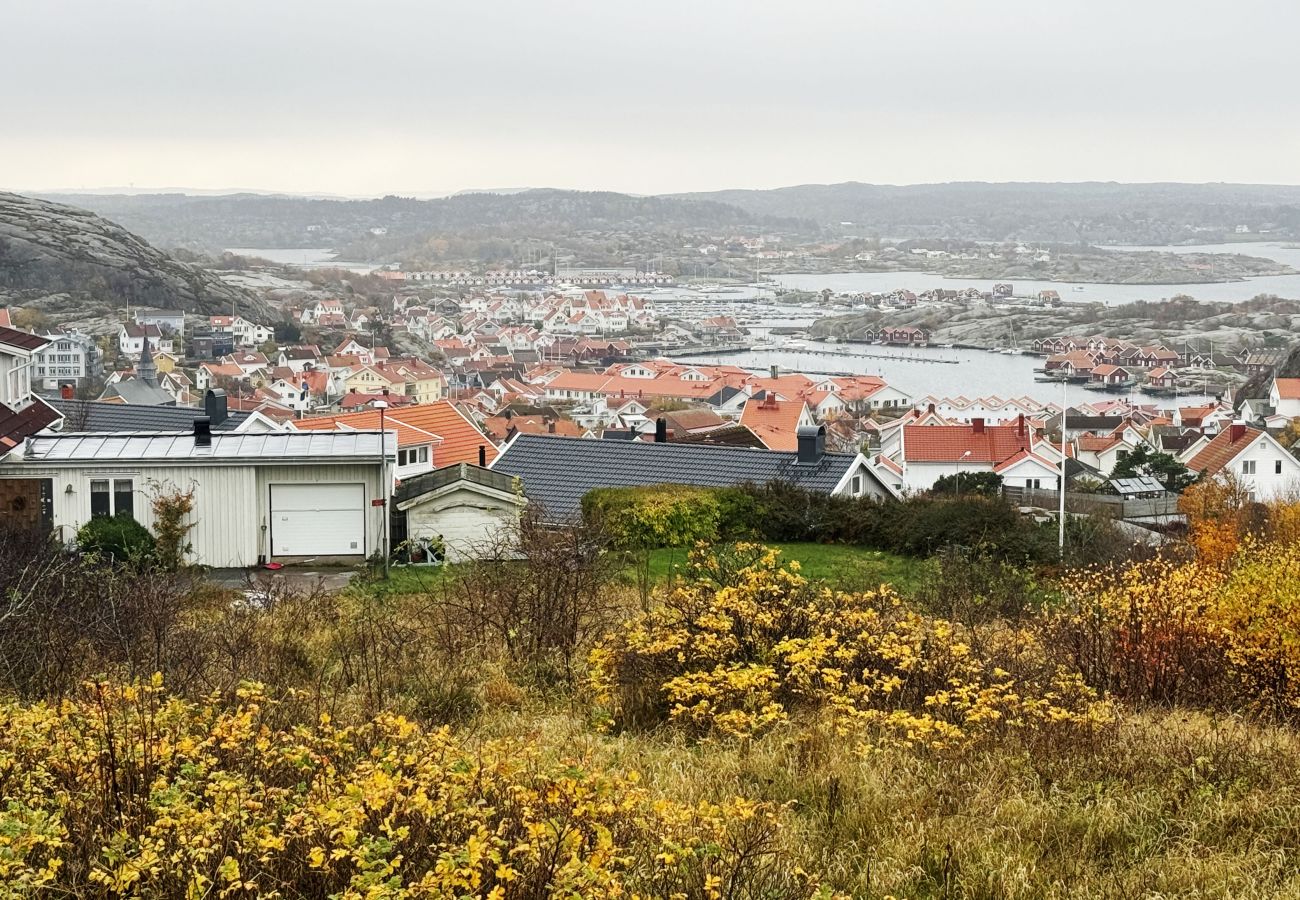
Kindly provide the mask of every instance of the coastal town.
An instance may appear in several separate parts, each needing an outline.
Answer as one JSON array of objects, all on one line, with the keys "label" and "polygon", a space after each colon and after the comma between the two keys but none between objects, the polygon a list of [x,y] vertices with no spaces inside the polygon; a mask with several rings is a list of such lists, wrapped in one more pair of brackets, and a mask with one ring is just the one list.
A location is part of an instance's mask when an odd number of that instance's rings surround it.
[{"label": "coastal town", "polygon": [[[467,498],[488,492],[484,513],[424,517],[423,530],[468,552],[501,513],[503,477],[518,481],[522,497],[560,516],[576,512],[562,497],[565,481],[592,487],[650,483],[663,477],[633,445],[669,443],[680,460],[675,479],[742,483],[764,453],[786,474],[837,461],[824,489],[856,496],[899,498],[925,492],[945,478],[990,478],[1025,505],[1052,507],[1059,487],[1116,497],[1112,474],[1138,449],[1170,457],[1190,477],[1246,473],[1252,495],[1278,497],[1300,479],[1300,464],[1289,449],[1300,409],[1300,380],[1277,374],[1288,358],[1285,349],[1245,345],[1232,354],[1091,335],[1057,335],[986,351],[1038,356],[1035,395],[968,396],[957,368],[934,377],[952,388],[913,395],[884,374],[742,366],[690,358],[806,346],[806,331],[762,327],[760,319],[719,303],[656,302],[654,277],[638,290],[627,272],[586,272],[582,281],[535,287],[536,272],[468,279],[464,273],[384,271],[369,276],[370,291],[302,291],[270,304],[271,314],[198,315],[136,307],[109,333],[89,334],[70,327],[25,328],[22,308],[0,309],[0,342],[7,359],[0,478],[7,493],[29,492],[28,511],[72,535],[96,509],[95,484],[144,490],[143,481],[97,478],[102,459],[88,460],[76,477],[87,488],[77,503],[43,501],[52,452],[74,434],[83,440],[184,431],[191,442],[244,435],[383,435],[386,466],[378,484],[334,510],[343,536],[331,556],[359,557],[388,552],[362,503],[375,493],[391,517],[406,519],[410,510],[388,509],[394,492],[451,470],[461,474],[439,490]],[[862,328],[850,341],[820,345],[834,365],[887,348],[936,349],[926,329],[900,325]],[[231,538],[243,548],[220,550],[210,565],[243,565],[297,556],[295,542]],[[898,292],[875,299],[879,306],[1006,300],[1013,286],[997,284],[991,292]],[[1207,395],[1208,372],[1264,385],[1258,396]],[[580,471],[584,442],[607,442],[598,471]],[[151,441],[127,441],[113,463],[133,467],[132,451],[151,453]],[[202,483],[205,459],[191,450],[192,478]],[[1041,291],[1029,303],[1060,304],[1055,291]]]}]

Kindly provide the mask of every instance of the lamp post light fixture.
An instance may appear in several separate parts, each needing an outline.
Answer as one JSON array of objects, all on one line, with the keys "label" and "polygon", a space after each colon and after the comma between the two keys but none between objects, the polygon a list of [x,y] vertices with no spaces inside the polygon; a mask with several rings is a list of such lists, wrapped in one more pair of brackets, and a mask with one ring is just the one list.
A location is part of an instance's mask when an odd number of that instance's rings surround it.
[{"label": "lamp post light fixture", "polygon": [[968,448],[956,462],[956,496],[961,497],[961,483],[960,479],[961,471],[960,467],[962,461],[966,459],[972,455],[972,451]]}]

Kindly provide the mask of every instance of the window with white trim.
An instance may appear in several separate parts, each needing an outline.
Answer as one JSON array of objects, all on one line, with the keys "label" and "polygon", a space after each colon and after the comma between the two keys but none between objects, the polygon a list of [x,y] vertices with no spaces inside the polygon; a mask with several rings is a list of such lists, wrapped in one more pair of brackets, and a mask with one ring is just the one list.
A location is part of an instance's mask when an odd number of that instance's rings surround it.
[{"label": "window with white trim", "polygon": [[1242,464],[1242,475],[1252,475],[1256,474],[1256,460],[1245,460]]},{"label": "window with white trim", "polygon": [[134,516],[134,496],[133,481],[127,477],[117,479],[98,479],[90,481],[90,504],[92,517],[120,515],[124,514]]}]

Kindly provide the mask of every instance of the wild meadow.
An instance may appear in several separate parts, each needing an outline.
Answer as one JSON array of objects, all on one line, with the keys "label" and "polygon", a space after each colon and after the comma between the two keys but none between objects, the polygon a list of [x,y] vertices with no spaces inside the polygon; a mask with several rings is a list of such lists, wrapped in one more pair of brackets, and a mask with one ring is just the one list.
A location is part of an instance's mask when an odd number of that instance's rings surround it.
[{"label": "wild meadow", "polygon": [[1254,505],[1230,485],[1203,483],[1184,495],[1189,528],[1156,548],[1139,548],[1099,524],[1074,530],[1067,560],[1053,559],[1050,529],[1022,519],[994,498],[946,498],[891,512],[769,491],[719,497],[686,490],[597,499],[583,527],[550,529],[528,520],[481,561],[438,572],[361,579],[340,593],[265,583],[240,592],[214,586],[167,554],[69,553],[27,533],[3,532],[0,550],[0,896],[617,898],[1044,897],[1300,897],[1300,505]]}]

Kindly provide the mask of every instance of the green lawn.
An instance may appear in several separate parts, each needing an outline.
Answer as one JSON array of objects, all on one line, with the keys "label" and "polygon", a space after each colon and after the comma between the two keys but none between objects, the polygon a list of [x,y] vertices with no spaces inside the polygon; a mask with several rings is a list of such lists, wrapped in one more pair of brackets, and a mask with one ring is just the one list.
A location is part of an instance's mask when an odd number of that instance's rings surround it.
[{"label": "green lawn", "polygon": [[[824,581],[843,590],[872,590],[883,583],[892,584],[905,593],[920,585],[925,561],[895,555],[885,552],[847,546],[809,543],[768,544],[781,551],[781,562],[795,560],[800,563],[801,574],[812,580]],[[661,549],[653,552],[650,561],[650,572],[655,583],[664,583],[672,573],[680,571],[686,563],[688,551],[681,549]]]},{"label": "green lawn", "polygon": [[[856,547],[807,543],[769,544],[781,551],[781,561],[798,560],[804,577],[825,582],[845,590],[869,590],[888,582],[907,593],[919,585],[926,565],[924,561]],[[458,566],[438,567],[392,567],[388,582],[381,579],[366,583],[370,590],[382,594],[408,594],[433,592],[439,589],[444,579],[454,576]],[[662,585],[684,568],[689,553],[686,549],[662,549],[651,552],[650,573],[655,584]],[[630,583],[635,583],[636,575],[630,568],[624,577]]]}]

